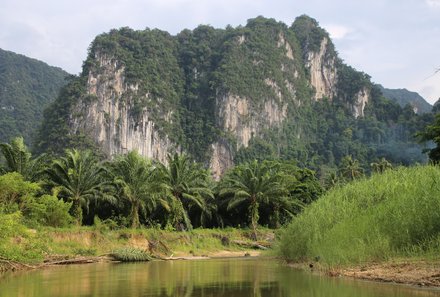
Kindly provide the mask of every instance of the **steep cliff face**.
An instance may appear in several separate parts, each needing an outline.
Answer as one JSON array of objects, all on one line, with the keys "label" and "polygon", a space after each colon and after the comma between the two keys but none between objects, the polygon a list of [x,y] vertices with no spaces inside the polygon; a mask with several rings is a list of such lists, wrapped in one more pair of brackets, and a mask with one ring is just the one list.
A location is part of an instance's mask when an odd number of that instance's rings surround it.
[{"label": "steep cliff face", "polygon": [[[125,83],[125,68],[115,59],[104,54],[97,53],[96,58],[99,71],[89,71],[86,91],[88,100],[79,101],[73,110],[70,124],[73,135],[78,132],[85,133],[97,143],[107,155],[112,156],[126,153],[132,150],[137,150],[141,155],[161,161],[166,162],[167,152],[176,150],[176,146],[171,142],[167,136],[160,136],[151,117],[151,111],[146,107],[140,112],[140,116],[134,117],[134,96],[142,96],[148,99],[149,94],[139,94],[139,85]],[[168,114],[165,120],[171,120]]]},{"label": "steep cliff face", "polygon": [[306,55],[306,66],[310,73],[310,85],[315,89],[314,99],[318,100],[326,97],[331,100],[335,96],[336,92],[337,78],[336,57],[328,53],[328,48],[327,46],[329,41],[327,37],[324,37],[321,41],[321,43],[318,51],[309,51]]},{"label": "steep cliff face", "polygon": [[[288,105],[279,101],[274,98],[266,100],[258,107],[254,106],[251,100],[230,94],[227,94],[217,99],[217,126],[228,135],[234,139],[234,146],[229,141],[223,138],[212,145],[213,152],[210,163],[210,167],[215,177],[218,177],[234,164],[233,159],[233,152],[242,147],[247,148],[252,137],[259,136],[261,131],[278,125],[286,119]],[[275,84],[271,82],[276,92],[277,88]]]}]

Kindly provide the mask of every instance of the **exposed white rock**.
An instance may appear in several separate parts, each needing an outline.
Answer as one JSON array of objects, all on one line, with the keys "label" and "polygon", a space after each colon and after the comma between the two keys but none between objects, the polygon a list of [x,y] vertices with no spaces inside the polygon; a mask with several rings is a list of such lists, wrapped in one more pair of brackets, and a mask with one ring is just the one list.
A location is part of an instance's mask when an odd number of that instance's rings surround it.
[{"label": "exposed white rock", "polygon": [[213,173],[214,177],[218,178],[227,169],[233,165],[231,149],[235,150],[243,147],[247,147],[252,137],[256,136],[263,130],[280,124],[287,116],[287,111],[288,105],[280,103],[280,98],[270,98],[262,102],[260,107],[253,106],[250,99],[230,94],[225,95],[217,98],[217,126],[224,131],[228,133],[236,139],[236,147],[230,149],[230,144],[225,140],[216,143],[212,145],[213,153],[210,164],[210,168]]},{"label": "exposed white rock", "polygon": [[357,93],[355,97],[354,104],[351,106],[354,117],[358,118],[359,117],[363,117],[364,115],[364,111],[365,107],[369,100],[370,96],[370,92],[368,89],[364,88]]},{"label": "exposed white rock", "polygon": [[221,175],[228,169],[232,167],[234,164],[231,150],[228,144],[225,140],[222,139],[211,145],[212,150],[212,154],[210,162],[210,166],[211,172],[213,176],[216,180],[219,180]]},{"label": "exposed white rock", "polygon": [[239,45],[243,44],[246,40],[246,39],[245,35],[241,35],[239,36],[237,41]]},{"label": "exposed white rock", "polygon": [[293,50],[291,46],[286,40],[283,34],[281,33],[279,33],[278,37],[278,41],[277,46],[280,47],[284,47],[286,51],[286,55],[289,59],[293,60],[294,59]]},{"label": "exposed white rock", "polygon": [[266,80],[265,78],[265,83],[272,88],[277,98],[281,101],[282,99],[282,93],[280,88],[276,83],[276,82],[268,78]]},{"label": "exposed white rock", "polygon": [[327,38],[323,38],[321,42],[320,48],[318,52],[311,51],[307,53],[306,67],[310,70],[310,84],[314,87],[315,91],[314,99],[317,100],[321,99],[324,97],[331,99],[333,98],[336,92],[337,75],[336,66],[336,62],[334,57],[330,58],[326,57],[328,40]]},{"label": "exposed white rock", "polygon": [[[132,116],[133,99],[132,95],[138,93],[139,85],[129,85],[124,82],[124,68],[110,57],[97,55],[100,66],[99,72],[89,72],[87,87],[88,94],[96,96],[96,100],[89,102],[81,102],[76,107],[71,120],[72,133],[84,132],[92,138],[103,150],[109,156],[126,153],[132,150],[136,150],[143,156],[166,162],[167,152],[176,150],[176,146],[166,137],[159,134],[151,118],[149,110],[145,108],[136,119]],[[171,111],[163,115],[165,120],[171,121]],[[148,98],[148,93],[144,95]]]}]

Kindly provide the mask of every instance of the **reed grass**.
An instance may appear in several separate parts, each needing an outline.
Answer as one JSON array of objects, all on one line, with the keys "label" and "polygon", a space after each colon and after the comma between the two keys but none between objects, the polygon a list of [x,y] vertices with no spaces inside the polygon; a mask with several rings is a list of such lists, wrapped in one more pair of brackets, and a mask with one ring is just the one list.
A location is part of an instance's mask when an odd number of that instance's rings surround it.
[{"label": "reed grass", "polygon": [[423,257],[440,255],[440,168],[435,166],[418,166],[410,168],[400,168],[380,174],[333,189],[309,207],[290,224],[281,234],[281,240],[279,246],[279,252],[286,258],[293,261],[310,261],[317,258],[323,263],[331,265],[339,265],[359,263],[370,261],[381,261],[396,257]]}]

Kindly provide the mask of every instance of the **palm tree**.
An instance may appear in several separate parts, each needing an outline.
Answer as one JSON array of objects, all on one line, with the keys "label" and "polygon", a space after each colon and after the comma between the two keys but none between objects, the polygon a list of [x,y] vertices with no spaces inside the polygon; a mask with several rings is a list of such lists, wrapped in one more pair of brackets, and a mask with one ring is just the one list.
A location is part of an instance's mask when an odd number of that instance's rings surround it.
[{"label": "palm tree", "polygon": [[224,177],[219,186],[219,196],[228,200],[227,210],[233,209],[243,203],[247,203],[249,215],[254,235],[254,239],[257,239],[256,229],[258,224],[259,216],[259,208],[261,204],[270,204],[271,201],[277,205],[277,207],[281,207],[286,201],[283,197],[287,196],[288,192],[283,183],[282,179],[279,174],[277,165],[265,162],[261,163],[254,161],[253,162],[237,166]]},{"label": "palm tree", "polygon": [[384,158],[382,157],[378,162],[374,162],[369,165],[371,166],[373,171],[377,173],[382,173],[389,169],[392,169],[393,167],[391,163]]},{"label": "palm tree", "polygon": [[349,180],[354,180],[363,176],[363,169],[360,165],[359,161],[357,159],[353,159],[351,155],[344,157],[341,162],[340,172],[341,176]]},{"label": "palm tree", "polygon": [[130,211],[131,227],[138,228],[140,224],[139,213],[145,214],[152,211],[156,208],[156,203],[160,202],[166,209],[170,209],[165,200],[159,198],[159,194],[164,191],[165,185],[159,180],[157,170],[150,161],[144,158],[136,151],[130,151],[127,155],[118,157],[112,162],[108,164],[115,184],[120,195],[125,200],[130,204]]},{"label": "palm tree", "polygon": [[159,168],[162,180],[166,184],[171,214],[171,224],[178,230],[182,230],[182,222],[187,229],[191,229],[192,225],[188,213],[189,209],[193,208],[197,208],[206,213],[208,210],[206,201],[213,198],[213,193],[209,183],[209,173],[205,170],[201,169],[199,165],[191,161],[185,154],[176,154],[167,156],[168,165],[159,164]]},{"label": "palm tree", "polygon": [[337,185],[342,183],[340,176],[335,172],[330,172],[326,177],[324,181],[325,188],[328,190],[332,188],[337,186]]},{"label": "palm tree", "polygon": [[17,172],[23,175],[23,171],[25,171],[27,164],[31,158],[31,154],[28,150],[24,143],[23,137],[17,137],[12,140],[10,144],[8,143],[0,143],[0,149],[4,157],[6,162],[5,171],[12,172]]},{"label": "palm tree", "polygon": [[76,219],[77,224],[81,226],[82,220],[83,208],[88,209],[89,204],[92,199],[102,198],[114,202],[114,197],[110,193],[111,183],[103,178],[106,171],[104,167],[100,165],[90,151],[79,151],[74,149],[72,150],[67,150],[65,156],[53,161],[50,167],[45,170],[49,180],[48,183],[59,191],[60,196],[72,202],[71,213]]},{"label": "palm tree", "polygon": [[8,172],[18,172],[27,180],[33,181],[37,181],[38,178],[43,169],[43,159],[46,155],[41,155],[38,157],[33,159],[31,154],[26,146],[22,137],[16,137],[9,143],[0,143],[0,150],[4,158],[5,162],[4,168],[0,168],[0,173],[1,171]]}]

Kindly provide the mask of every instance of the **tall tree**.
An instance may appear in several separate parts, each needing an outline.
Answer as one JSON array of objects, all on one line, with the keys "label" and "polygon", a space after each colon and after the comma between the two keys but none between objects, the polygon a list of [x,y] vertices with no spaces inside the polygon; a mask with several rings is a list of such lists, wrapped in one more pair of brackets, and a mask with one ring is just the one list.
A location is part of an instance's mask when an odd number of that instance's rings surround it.
[{"label": "tall tree", "polygon": [[348,155],[343,158],[341,162],[339,170],[342,177],[343,177],[348,180],[354,180],[363,176],[364,175],[363,170],[358,160],[353,158],[351,155]]},{"label": "tall tree", "polygon": [[382,158],[376,162],[371,163],[370,165],[373,171],[377,173],[382,173],[389,169],[392,169],[393,167],[391,163],[387,160],[384,158]]},{"label": "tall tree", "polygon": [[177,230],[182,230],[184,225],[188,229],[192,229],[192,224],[188,214],[189,209],[193,208],[197,208],[206,213],[209,209],[207,207],[207,199],[213,199],[213,193],[209,183],[210,176],[207,171],[202,169],[197,163],[191,161],[185,154],[176,154],[167,156],[168,165],[160,165],[159,168],[162,180],[167,186],[168,197],[170,201],[171,223]]},{"label": "tall tree", "polygon": [[285,200],[281,198],[288,196],[288,191],[284,185],[278,171],[278,165],[272,163],[252,161],[254,162],[247,163],[237,166],[227,173],[219,185],[219,197],[226,198],[228,202],[227,209],[230,210],[244,203],[248,205],[248,213],[253,231],[254,237],[257,240],[257,234],[256,230],[259,219],[259,209],[261,204],[269,204],[271,201],[278,206],[282,206]]},{"label": "tall tree", "polygon": [[141,156],[137,151],[131,151],[126,155],[117,157],[113,162],[109,163],[110,170],[119,195],[123,199],[129,203],[130,207],[130,212],[131,226],[137,229],[140,225],[140,221],[139,214],[146,214],[152,211],[156,208],[157,202],[161,203],[165,208],[169,209],[169,205],[165,200],[160,198],[160,193],[165,190],[165,186],[159,178],[157,170],[150,161]]},{"label": "tall tree", "polygon": [[90,201],[96,199],[105,199],[113,202],[114,198],[111,194],[111,182],[103,177],[106,170],[97,160],[90,151],[79,151],[74,149],[72,150],[66,150],[65,156],[53,161],[51,165],[45,172],[48,176],[48,182],[50,186],[55,187],[59,190],[59,196],[67,200],[72,202],[71,214],[75,217],[77,225],[82,225],[83,209],[88,210]]}]

